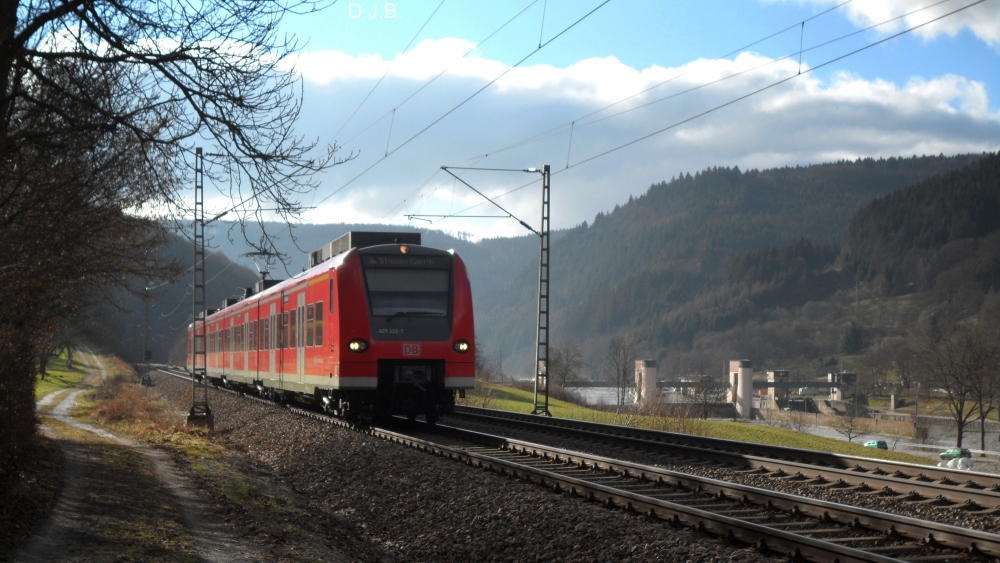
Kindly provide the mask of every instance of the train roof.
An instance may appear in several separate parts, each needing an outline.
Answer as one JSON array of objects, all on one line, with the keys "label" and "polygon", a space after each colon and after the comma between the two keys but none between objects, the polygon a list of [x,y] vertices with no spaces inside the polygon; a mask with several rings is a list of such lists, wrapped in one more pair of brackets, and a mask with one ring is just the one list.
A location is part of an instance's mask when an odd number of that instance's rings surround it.
[{"label": "train roof", "polygon": [[306,279],[314,277],[341,265],[350,250],[356,248],[361,249],[381,246],[414,245],[418,247],[420,253],[452,253],[447,251],[420,246],[421,233],[350,231],[310,254],[311,267],[285,280],[262,280],[254,286],[263,289],[233,303],[228,298],[223,308],[206,315],[206,323],[210,317],[225,315],[233,308],[276,295]]}]

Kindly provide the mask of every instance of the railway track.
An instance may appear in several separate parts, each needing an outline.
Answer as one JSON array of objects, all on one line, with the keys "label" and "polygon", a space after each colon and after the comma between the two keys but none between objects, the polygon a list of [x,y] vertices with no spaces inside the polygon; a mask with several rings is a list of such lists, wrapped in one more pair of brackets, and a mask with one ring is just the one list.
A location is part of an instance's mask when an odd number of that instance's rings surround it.
[{"label": "railway track", "polygon": [[[433,428],[423,424],[403,423],[401,428],[366,428],[362,430],[376,437],[533,482],[554,490],[664,520],[674,526],[687,526],[730,541],[753,545],[762,551],[786,556],[801,561],[942,561],[958,561],[976,557],[995,560],[1000,554],[1000,535],[968,529],[701,477],[663,469],[442,425]],[[316,412],[287,406],[298,415],[345,427],[353,427],[347,423]],[[180,370],[160,369],[166,374],[187,378]],[[249,399],[271,403],[249,395]]]},{"label": "railway track", "polygon": [[885,460],[774,446],[564,419],[558,419],[469,407],[459,407],[451,418],[456,421],[470,421],[499,429],[513,429],[530,434],[530,439],[544,442],[548,437],[564,437],[619,446],[624,445],[658,456],[672,463],[716,463],[777,478],[798,480],[817,485],[871,492],[913,503],[923,503],[931,506],[952,508],[958,505],[970,510],[1000,509],[1000,475]]}]

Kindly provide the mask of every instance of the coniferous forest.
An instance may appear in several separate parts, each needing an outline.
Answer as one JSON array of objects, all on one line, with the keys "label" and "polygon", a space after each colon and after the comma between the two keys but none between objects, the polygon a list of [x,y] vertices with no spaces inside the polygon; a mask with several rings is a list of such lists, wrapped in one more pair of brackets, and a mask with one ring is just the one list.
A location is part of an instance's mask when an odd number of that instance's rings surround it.
[{"label": "coniferous forest", "polygon": [[[944,307],[957,316],[974,314],[991,296],[1000,248],[996,243],[998,156],[972,156],[871,159],[763,171],[715,168],[652,185],[645,194],[565,233],[552,247],[552,342],[557,345],[571,343],[584,347],[592,376],[602,379],[601,361],[609,338],[620,333],[630,336],[642,357],[658,359],[668,372],[722,371],[725,360],[749,357],[762,369],[789,368],[812,376],[834,369],[853,369],[864,354],[900,349],[918,334],[930,313]],[[536,266],[530,262],[505,286],[476,302],[481,347],[504,355],[508,371],[529,373],[534,330]],[[558,210],[559,191],[554,192],[553,208]]]}]

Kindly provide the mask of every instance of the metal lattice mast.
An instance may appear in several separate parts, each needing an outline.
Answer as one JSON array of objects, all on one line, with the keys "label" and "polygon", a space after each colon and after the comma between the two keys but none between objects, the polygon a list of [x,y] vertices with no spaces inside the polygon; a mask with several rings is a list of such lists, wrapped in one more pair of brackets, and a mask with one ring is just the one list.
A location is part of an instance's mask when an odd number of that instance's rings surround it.
[{"label": "metal lattice mast", "polygon": [[187,422],[207,426],[212,429],[213,419],[208,403],[207,356],[206,341],[206,307],[205,270],[204,173],[203,150],[196,147],[195,163],[193,241],[194,251],[192,294],[193,295],[191,352],[192,358],[192,403]]},{"label": "metal lattice mast", "polygon": [[[549,254],[550,232],[550,165],[544,165],[542,171],[542,210],[541,227],[539,231],[540,245],[539,280],[538,319],[537,325],[534,397],[534,408],[531,414],[540,414],[552,417],[548,406],[549,388],[547,372],[548,367],[549,327]],[[540,388],[543,392],[543,397],[540,402],[539,393]]]}]

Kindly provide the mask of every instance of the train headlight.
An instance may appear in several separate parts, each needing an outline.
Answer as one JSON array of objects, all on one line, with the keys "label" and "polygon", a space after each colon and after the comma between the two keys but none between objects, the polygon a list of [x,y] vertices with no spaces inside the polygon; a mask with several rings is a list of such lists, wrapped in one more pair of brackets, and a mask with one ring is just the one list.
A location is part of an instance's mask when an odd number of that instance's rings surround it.
[{"label": "train headlight", "polygon": [[365,351],[369,348],[369,343],[363,339],[354,339],[348,342],[348,349],[353,352],[360,353]]},{"label": "train headlight", "polygon": [[464,340],[459,340],[455,342],[453,346],[455,351],[459,353],[466,353],[470,350],[471,346],[468,341],[463,339]]}]

